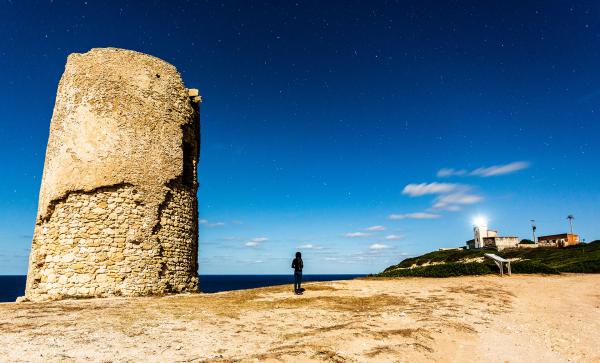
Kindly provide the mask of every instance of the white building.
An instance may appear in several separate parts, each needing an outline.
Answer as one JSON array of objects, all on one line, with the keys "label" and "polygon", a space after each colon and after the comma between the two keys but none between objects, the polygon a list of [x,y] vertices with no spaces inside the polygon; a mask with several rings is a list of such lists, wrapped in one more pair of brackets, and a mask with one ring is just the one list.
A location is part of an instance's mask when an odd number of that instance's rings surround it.
[{"label": "white building", "polygon": [[474,227],[474,239],[467,241],[466,245],[468,249],[473,249],[492,248],[498,250],[502,250],[508,248],[518,248],[519,238],[511,236],[507,237],[502,236],[498,236],[498,231],[488,229],[487,225],[481,224]]},{"label": "white building", "polygon": [[479,249],[484,247],[485,245],[484,239],[490,237],[496,237],[497,235],[497,231],[492,230],[488,230],[488,229],[487,225],[480,225],[474,227],[474,246],[473,248]]}]

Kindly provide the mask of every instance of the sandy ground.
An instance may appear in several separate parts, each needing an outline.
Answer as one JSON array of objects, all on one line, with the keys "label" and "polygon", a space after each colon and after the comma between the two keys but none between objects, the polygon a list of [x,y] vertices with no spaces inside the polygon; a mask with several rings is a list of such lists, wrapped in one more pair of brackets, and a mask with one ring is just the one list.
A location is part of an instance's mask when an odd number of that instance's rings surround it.
[{"label": "sandy ground", "polygon": [[567,361],[600,362],[600,275],[524,276],[507,277],[491,276],[441,279],[367,279],[307,284],[304,296],[291,295],[291,285],[224,293],[141,298],[119,298],[19,304],[0,304],[0,361],[156,361],[166,362],[293,361],[297,362],[320,361],[347,362],[384,361],[412,362],[417,361],[554,362]]}]

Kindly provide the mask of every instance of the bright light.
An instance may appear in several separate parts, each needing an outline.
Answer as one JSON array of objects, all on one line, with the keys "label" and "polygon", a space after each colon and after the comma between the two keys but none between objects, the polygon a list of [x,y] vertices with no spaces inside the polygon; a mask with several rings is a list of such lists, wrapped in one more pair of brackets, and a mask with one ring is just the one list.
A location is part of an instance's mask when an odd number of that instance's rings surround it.
[{"label": "bright light", "polygon": [[483,227],[488,225],[488,219],[483,216],[476,216],[478,217],[474,218],[473,223],[476,227]]}]

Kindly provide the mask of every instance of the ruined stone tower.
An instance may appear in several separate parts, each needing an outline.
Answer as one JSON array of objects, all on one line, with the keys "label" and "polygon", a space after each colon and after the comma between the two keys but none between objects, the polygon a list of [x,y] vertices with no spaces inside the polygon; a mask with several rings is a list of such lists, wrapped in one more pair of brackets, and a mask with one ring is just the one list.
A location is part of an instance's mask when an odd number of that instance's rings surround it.
[{"label": "ruined stone tower", "polygon": [[155,57],[128,50],[104,48],[95,49],[83,54],[71,54],[59,84],[51,123],[28,273],[25,298],[32,301],[63,298],[123,295],[127,296],[190,291],[197,291],[197,248],[198,232],[196,167],[199,151],[199,120],[197,91],[186,89],[175,67]]}]

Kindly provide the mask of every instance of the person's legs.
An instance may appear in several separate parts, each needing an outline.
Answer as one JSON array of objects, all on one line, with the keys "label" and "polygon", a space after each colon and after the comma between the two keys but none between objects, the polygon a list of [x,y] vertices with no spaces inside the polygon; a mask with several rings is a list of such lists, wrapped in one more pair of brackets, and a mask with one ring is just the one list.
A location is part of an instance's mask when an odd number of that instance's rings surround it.
[{"label": "person's legs", "polygon": [[297,292],[299,291],[300,285],[299,273],[297,272],[295,272],[294,275],[294,292],[298,293]]},{"label": "person's legs", "polygon": [[297,287],[299,292],[302,292],[301,288],[302,278],[302,272],[298,272],[298,287]]}]

